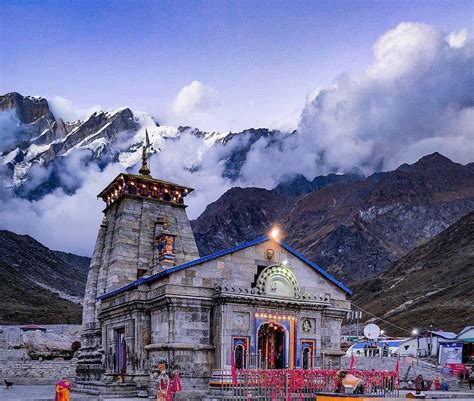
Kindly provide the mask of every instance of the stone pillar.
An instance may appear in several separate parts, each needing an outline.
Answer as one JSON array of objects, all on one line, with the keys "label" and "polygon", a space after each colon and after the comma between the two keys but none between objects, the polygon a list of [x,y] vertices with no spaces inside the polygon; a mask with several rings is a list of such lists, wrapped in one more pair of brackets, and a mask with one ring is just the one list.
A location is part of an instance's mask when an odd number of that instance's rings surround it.
[{"label": "stone pillar", "polygon": [[113,239],[110,255],[106,283],[106,292],[110,291],[125,285],[137,278],[137,270],[140,230],[143,218],[142,214],[143,198],[139,198],[125,197],[117,206]]},{"label": "stone pillar", "polygon": [[103,367],[102,355],[99,351],[101,347],[101,332],[97,316],[98,311],[97,309],[98,283],[101,270],[104,251],[106,247],[106,239],[109,226],[107,219],[104,217],[100,227],[89,270],[84,300],[83,318],[81,338],[81,348],[79,354],[76,370],[77,375],[80,380],[96,380],[100,379],[102,373]]},{"label": "stone pillar", "polygon": [[91,259],[91,263],[88,275],[85,293],[83,309],[83,316],[82,320],[83,328],[87,330],[90,326],[91,323],[97,322],[96,312],[97,285],[102,256],[105,245],[105,241],[107,229],[107,219],[104,217],[100,226],[94,251]]},{"label": "stone pillar", "polygon": [[145,198],[142,200],[141,211],[141,218],[139,222],[138,240],[137,259],[137,275],[140,276],[147,273],[152,266],[153,258],[154,234],[154,225],[157,218],[157,205],[155,200]]},{"label": "stone pillar", "polygon": [[[100,268],[98,277],[97,288],[97,297],[105,293],[107,289],[107,279],[110,261],[110,256],[113,242],[113,238],[115,233],[115,217],[116,213],[117,205],[114,204],[107,210],[106,214],[108,225],[106,234],[105,239],[105,244],[100,263]],[[96,317],[98,312],[99,308],[100,301],[96,301]]]}]

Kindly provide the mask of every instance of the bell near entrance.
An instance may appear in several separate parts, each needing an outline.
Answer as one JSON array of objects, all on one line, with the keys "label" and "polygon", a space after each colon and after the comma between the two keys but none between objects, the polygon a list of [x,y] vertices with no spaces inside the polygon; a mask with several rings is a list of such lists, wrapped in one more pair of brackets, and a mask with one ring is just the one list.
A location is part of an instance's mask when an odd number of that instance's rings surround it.
[{"label": "bell near entrance", "polygon": [[281,325],[274,322],[270,322],[262,325],[258,331],[258,349],[260,357],[260,367],[268,369],[281,369],[285,368],[286,338],[286,332],[284,326]]}]

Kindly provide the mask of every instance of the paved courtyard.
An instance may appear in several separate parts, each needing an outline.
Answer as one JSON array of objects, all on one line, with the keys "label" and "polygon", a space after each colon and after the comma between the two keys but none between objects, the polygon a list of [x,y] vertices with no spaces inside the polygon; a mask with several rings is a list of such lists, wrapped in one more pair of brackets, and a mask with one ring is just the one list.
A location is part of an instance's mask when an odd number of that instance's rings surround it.
[{"label": "paved courtyard", "polygon": [[[4,386],[0,390],[0,401],[54,401],[55,395],[54,397],[55,385],[48,385],[22,386],[18,386],[14,386],[12,390],[6,390]],[[71,393],[71,401],[103,401],[95,396],[88,396],[80,394]],[[123,399],[123,398],[119,401],[143,401],[143,398],[131,398]],[[117,399],[107,398],[106,401],[114,401]]]},{"label": "paved courtyard", "polygon": [[[37,385],[35,386],[14,386],[14,388],[10,390],[6,390],[4,387],[0,388],[0,401],[54,401],[54,385]],[[450,400],[454,399],[457,401],[469,400],[470,401],[474,400],[474,390],[472,391],[468,391],[448,392],[444,393],[438,392],[428,392],[427,395],[430,398],[435,398],[439,400]],[[142,401],[147,399],[141,398],[110,398],[100,399],[95,396],[87,396],[80,394],[71,393],[71,401]],[[406,391],[400,391],[400,398],[386,398],[387,401],[399,401],[405,399]]]}]

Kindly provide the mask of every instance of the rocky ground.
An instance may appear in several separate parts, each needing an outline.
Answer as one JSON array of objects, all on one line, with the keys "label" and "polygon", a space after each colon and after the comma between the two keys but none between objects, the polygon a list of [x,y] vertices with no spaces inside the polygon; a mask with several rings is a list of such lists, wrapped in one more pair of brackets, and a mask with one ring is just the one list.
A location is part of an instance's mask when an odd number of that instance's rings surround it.
[{"label": "rocky ground", "polygon": [[[0,389],[0,400],[5,401],[54,401],[54,385],[49,386],[16,386],[11,390]],[[430,399],[447,400],[456,399],[457,401],[474,400],[474,391],[462,390],[464,391],[434,392],[426,392],[427,398]],[[87,396],[80,394],[75,394],[74,391],[71,395],[71,401],[102,401],[94,396]],[[102,400],[105,401],[139,401],[144,399],[142,398],[122,398],[120,399],[108,398]],[[406,399],[407,391],[401,391],[398,398],[383,398],[387,401]]]}]

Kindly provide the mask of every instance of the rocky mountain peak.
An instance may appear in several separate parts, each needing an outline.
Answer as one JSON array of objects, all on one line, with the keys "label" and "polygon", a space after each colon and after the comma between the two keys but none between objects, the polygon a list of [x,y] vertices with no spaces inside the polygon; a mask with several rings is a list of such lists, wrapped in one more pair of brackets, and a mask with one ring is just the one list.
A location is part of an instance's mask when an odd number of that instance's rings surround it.
[{"label": "rocky mountain peak", "polygon": [[398,168],[397,171],[414,172],[440,171],[441,170],[462,168],[462,165],[454,162],[445,156],[438,152],[434,152],[434,153],[426,155],[421,158],[415,163],[410,165],[405,163]]},{"label": "rocky mountain peak", "polygon": [[47,100],[41,97],[22,96],[22,95],[16,92],[13,92],[0,96],[0,110],[5,110],[14,109],[20,121],[25,124],[31,124],[44,117],[51,121],[55,120],[54,116],[50,110]]}]

